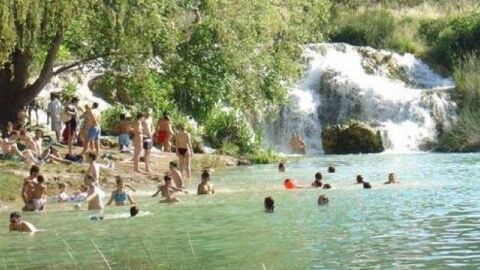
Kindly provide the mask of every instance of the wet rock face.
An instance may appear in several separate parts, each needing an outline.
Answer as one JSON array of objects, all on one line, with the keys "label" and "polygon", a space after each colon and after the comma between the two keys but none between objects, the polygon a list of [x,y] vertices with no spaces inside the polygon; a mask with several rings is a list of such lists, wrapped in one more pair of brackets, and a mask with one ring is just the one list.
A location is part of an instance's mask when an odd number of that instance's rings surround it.
[{"label": "wet rock face", "polygon": [[326,154],[348,154],[371,153],[377,153],[385,151],[383,144],[381,135],[379,131],[376,131],[367,125],[359,123],[354,123],[349,125],[340,125],[330,126],[324,129],[322,133],[323,149]]}]

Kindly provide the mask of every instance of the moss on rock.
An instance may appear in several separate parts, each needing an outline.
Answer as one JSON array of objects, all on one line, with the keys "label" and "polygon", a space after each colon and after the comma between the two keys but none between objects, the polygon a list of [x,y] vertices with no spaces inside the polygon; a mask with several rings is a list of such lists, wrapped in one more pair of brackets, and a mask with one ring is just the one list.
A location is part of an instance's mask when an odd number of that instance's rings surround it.
[{"label": "moss on rock", "polygon": [[327,154],[348,154],[371,153],[378,153],[384,151],[383,141],[380,132],[374,130],[365,124],[357,123],[343,126],[341,125],[330,126],[324,129],[322,133],[322,140],[324,152]]}]

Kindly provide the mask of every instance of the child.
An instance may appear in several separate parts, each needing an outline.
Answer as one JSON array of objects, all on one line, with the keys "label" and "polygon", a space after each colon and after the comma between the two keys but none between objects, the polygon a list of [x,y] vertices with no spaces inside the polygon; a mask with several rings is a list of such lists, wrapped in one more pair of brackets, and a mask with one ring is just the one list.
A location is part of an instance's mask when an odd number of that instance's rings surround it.
[{"label": "child", "polygon": [[170,173],[170,174],[172,177],[174,186],[181,189],[184,189],[183,184],[183,178],[181,174],[177,169],[177,163],[172,161],[169,165]]},{"label": "child", "polygon": [[9,230],[12,231],[27,232],[31,234],[32,236],[35,232],[39,231],[30,223],[22,220],[21,217],[20,213],[16,212],[12,212],[10,215],[10,221]]},{"label": "child", "polygon": [[127,199],[130,203],[131,204],[135,204],[135,203],[129,194],[127,193],[126,188],[128,186],[131,190],[132,188],[128,185],[124,185],[123,179],[119,176],[117,176],[116,181],[117,186],[115,190],[112,193],[109,201],[106,205],[111,205],[112,202],[115,201],[115,205],[118,206],[122,206],[126,205]]},{"label": "child", "polygon": [[269,213],[273,213],[274,211],[274,201],[272,197],[266,197],[264,200],[264,202],[265,212]]},{"label": "child", "polygon": [[201,183],[198,185],[197,190],[197,195],[207,195],[214,194],[215,192],[214,186],[210,182],[211,177],[210,172],[209,172],[206,170],[202,173],[201,178]]},{"label": "child", "polygon": [[67,185],[64,183],[58,183],[59,192],[58,197],[58,201],[59,203],[64,202],[68,202],[69,200],[69,196],[68,196],[66,191],[67,189]]},{"label": "child", "polygon": [[71,202],[81,202],[85,201],[88,196],[88,187],[84,184],[80,186],[79,190],[75,191],[71,197],[69,197],[68,201]]},{"label": "child", "polygon": [[44,183],[44,178],[41,174],[37,177],[37,181],[38,182],[34,183],[34,187],[32,196],[32,200],[35,212],[36,211],[41,211],[43,210],[46,203],[47,193],[47,187]]}]

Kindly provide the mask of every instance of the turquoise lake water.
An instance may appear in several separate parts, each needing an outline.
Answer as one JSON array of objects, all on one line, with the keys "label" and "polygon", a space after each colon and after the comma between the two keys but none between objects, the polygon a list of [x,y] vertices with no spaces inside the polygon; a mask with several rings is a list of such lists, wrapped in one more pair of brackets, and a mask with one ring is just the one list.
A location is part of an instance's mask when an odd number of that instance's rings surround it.
[{"label": "turquoise lake water", "polygon": [[[0,249],[0,269],[241,269],[344,269],[348,268],[397,269],[444,269],[448,268],[473,269],[480,267],[480,154],[383,154],[379,155],[326,156],[312,157],[289,162],[285,173],[278,173],[275,165],[241,167],[214,173],[213,180],[218,194],[211,196],[181,195],[182,202],[174,205],[158,205],[158,199],[134,194],[142,209],[152,214],[131,219],[115,219],[100,221],[90,221],[88,211],[74,211],[72,205],[51,204],[45,213],[27,213],[23,217],[45,231],[32,236],[8,232],[8,215],[12,208],[0,212]],[[332,190],[307,189],[291,191],[284,190],[281,183],[285,177],[295,178],[301,184],[309,185],[316,171],[323,172],[326,182],[334,186]],[[276,202],[276,211],[272,214],[263,213],[263,200],[265,196],[273,196]],[[353,183],[358,172],[374,186],[372,190],[364,190]],[[402,183],[398,185],[383,185],[389,172],[395,172]],[[106,216],[128,212],[128,207],[107,207]],[[319,207],[315,201],[321,193],[330,197],[330,205]],[[326,168],[331,165],[337,168],[336,174],[326,174]],[[197,182],[191,182],[189,189],[194,190]]]}]

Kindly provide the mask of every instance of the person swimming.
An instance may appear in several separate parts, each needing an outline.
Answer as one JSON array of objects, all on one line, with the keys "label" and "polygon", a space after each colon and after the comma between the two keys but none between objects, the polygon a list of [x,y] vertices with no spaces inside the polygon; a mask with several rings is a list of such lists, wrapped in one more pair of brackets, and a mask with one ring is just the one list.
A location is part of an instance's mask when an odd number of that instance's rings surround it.
[{"label": "person swimming", "polygon": [[312,183],[311,186],[315,188],[321,188],[323,184],[322,182],[322,178],[323,178],[321,173],[319,172],[318,171],[315,175],[315,179]]},{"label": "person swimming", "polygon": [[322,189],[331,189],[332,187],[330,184],[326,183],[322,186]]},{"label": "person swimming", "polygon": [[35,226],[28,222],[22,220],[21,216],[19,212],[12,212],[10,215],[10,221],[9,230],[12,231],[26,232],[32,234],[32,236],[35,232],[39,231],[35,228]]},{"label": "person swimming", "polygon": [[286,189],[294,189],[298,187],[295,181],[291,179],[285,179],[283,184]]},{"label": "person swimming", "polygon": [[204,170],[201,176],[201,182],[198,184],[197,189],[197,195],[208,195],[215,194],[215,190],[213,185],[210,181],[211,179],[211,175],[209,171],[208,170]]},{"label": "person swimming", "polygon": [[130,217],[135,217],[139,212],[140,211],[138,207],[136,206],[132,206],[130,209]]},{"label": "person swimming", "polygon": [[274,207],[275,209],[274,203],[275,203],[272,197],[269,196],[264,199],[264,204],[265,212],[269,213],[273,213],[274,211]]},{"label": "person swimming", "polygon": [[330,166],[328,168],[328,173],[335,173],[336,171],[336,169],[334,167]]},{"label": "person swimming", "polygon": [[278,165],[278,171],[281,172],[285,172],[286,168],[284,163],[282,162],[281,161]]},{"label": "person swimming", "polygon": [[363,176],[359,174],[358,176],[357,174],[356,180],[356,184],[363,184],[364,182]]},{"label": "person swimming", "polygon": [[397,178],[395,174],[393,173],[389,173],[388,176],[388,181],[383,184],[398,184],[399,182],[398,183]]},{"label": "person swimming", "polygon": [[368,182],[363,182],[363,188],[366,189],[371,189],[372,187],[370,183]]},{"label": "person swimming", "polygon": [[319,196],[317,201],[318,205],[325,205],[329,203],[329,200],[327,196],[325,195],[321,195]]}]

